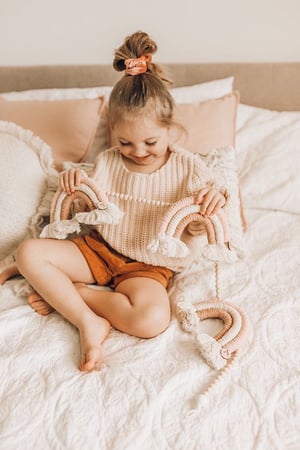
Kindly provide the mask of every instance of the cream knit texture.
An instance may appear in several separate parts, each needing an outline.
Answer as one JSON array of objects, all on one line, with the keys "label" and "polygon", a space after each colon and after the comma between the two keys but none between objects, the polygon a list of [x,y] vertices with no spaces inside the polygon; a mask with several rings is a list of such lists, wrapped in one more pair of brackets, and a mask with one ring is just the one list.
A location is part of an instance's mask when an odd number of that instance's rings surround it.
[{"label": "cream knit texture", "polygon": [[166,164],[151,174],[132,172],[127,169],[123,161],[123,157],[116,146],[103,152],[97,158],[93,178],[99,187],[105,191],[110,201],[117,205],[124,215],[118,224],[102,224],[95,227],[112,248],[131,259],[150,264],[167,267],[175,271],[181,271],[191,259],[191,254],[183,258],[171,257],[152,252],[148,248],[149,244],[157,237],[163,216],[168,208],[175,202],[183,198],[194,194],[209,182],[214,182],[212,174],[199,157],[183,149],[174,147]]}]

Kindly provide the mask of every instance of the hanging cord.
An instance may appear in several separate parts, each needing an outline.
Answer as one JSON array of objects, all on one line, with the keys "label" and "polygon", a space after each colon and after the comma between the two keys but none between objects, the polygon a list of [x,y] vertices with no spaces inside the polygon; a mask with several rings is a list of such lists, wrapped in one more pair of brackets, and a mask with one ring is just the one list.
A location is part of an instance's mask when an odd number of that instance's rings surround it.
[{"label": "hanging cord", "polygon": [[238,355],[238,351],[236,351],[231,357],[230,359],[224,368],[222,368],[216,376],[216,377],[209,385],[205,390],[204,392],[200,394],[200,397],[204,397],[210,394],[213,394],[219,385],[221,381],[228,377],[233,366],[236,361]]},{"label": "hanging cord", "polygon": [[220,294],[219,277],[219,266],[218,262],[215,262],[215,287],[216,297],[216,301],[219,301],[220,299]]},{"label": "hanging cord", "polygon": [[[209,385],[204,392],[199,395],[203,398],[208,395],[213,393],[219,385],[221,381],[222,381],[229,376],[229,372],[231,371],[232,367],[236,361],[238,353],[238,351],[235,351],[230,358],[228,362],[225,367],[220,370],[215,379]],[[220,284],[219,263],[217,262],[214,263],[215,281],[215,295],[216,293],[215,300],[216,302],[220,301]]]}]

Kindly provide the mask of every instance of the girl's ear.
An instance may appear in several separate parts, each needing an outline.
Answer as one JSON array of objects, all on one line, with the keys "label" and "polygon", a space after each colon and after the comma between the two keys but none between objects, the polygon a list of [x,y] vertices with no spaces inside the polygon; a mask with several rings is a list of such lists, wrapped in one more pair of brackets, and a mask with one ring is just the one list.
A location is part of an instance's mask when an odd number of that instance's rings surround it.
[{"label": "girl's ear", "polygon": [[182,133],[181,129],[178,127],[176,123],[172,124],[168,127],[168,136],[169,142],[172,146],[173,145],[177,144],[181,137]]},{"label": "girl's ear", "polygon": [[111,124],[110,122],[109,127],[109,146],[112,147],[117,146],[118,144],[118,142],[115,131],[115,124]]}]

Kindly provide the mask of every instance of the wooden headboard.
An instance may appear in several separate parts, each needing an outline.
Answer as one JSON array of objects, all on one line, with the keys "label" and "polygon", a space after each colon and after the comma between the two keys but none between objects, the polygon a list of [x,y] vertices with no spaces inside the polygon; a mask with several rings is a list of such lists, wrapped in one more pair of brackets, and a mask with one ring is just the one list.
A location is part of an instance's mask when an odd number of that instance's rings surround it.
[{"label": "wooden headboard", "polygon": [[[216,63],[162,64],[167,74],[174,82],[174,87],[194,84],[229,76],[235,76],[234,88],[240,91],[241,103],[277,110],[300,110],[300,61],[290,63]],[[114,84],[121,75],[114,71],[110,65],[70,65],[48,66],[0,66],[0,92],[17,91],[31,89],[79,87],[88,87]]]}]

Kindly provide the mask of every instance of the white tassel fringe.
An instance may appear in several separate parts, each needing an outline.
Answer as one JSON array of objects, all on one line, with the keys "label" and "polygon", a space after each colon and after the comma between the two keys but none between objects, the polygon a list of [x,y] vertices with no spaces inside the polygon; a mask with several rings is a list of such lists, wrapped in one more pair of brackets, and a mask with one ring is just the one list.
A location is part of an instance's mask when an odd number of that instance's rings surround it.
[{"label": "white tassel fringe", "polygon": [[49,224],[45,227],[43,229],[40,235],[40,238],[47,238],[66,239],[69,234],[76,233],[80,233],[81,229],[79,222],[75,219],[71,219],[73,220],[68,220],[56,221]]},{"label": "white tassel fringe", "polygon": [[174,257],[183,258],[189,255],[189,250],[185,243],[179,239],[169,235],[162,235],[156,240],[152,241],[148,248],[148,249],[154,253],[159,252],[164,255],[170,257]]},{"label": "white tassel fringe", "polygon": [[204,333],[196,334],[195,337],[199,347],[198,347],[201,354],[205,361],[212,367],[218,370],[224,367],[227,361],[221,356],[221,350],[222,348],[218,341],[217,341],[212,337]]},{"label": "white tassel fringe", "polygon": [[237,256],[235,251],[233,250],[229,250],[226,245],[227,244],[208,244],[204,249],[202,255],[209,259],[210,260],[217,262],[222,262],[231,263],[237,261]]},{"label": "white tassel fringe", "polygon": [[97,225],[102,223],[111,224],[118,224],[123,215],[123,213],[117,206],[112,203],[107,203],[107,207],[104,209],[94,209],[89,212],[80,212],[75,215],[75,219],[80,223],[83,223],[89,225]]}]

